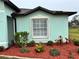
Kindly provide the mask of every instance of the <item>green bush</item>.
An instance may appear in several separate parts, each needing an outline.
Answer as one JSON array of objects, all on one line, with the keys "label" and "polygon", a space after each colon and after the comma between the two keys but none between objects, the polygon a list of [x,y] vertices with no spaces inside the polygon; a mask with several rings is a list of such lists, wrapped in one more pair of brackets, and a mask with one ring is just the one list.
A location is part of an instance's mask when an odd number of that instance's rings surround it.
[{"label": "green bush", "polygon": [[35,41],[33,40],[29,42],[28,45],[29,46],[31,47],[35,45]]},{"label": "green bush", "polygon": [[79,40],[78,39],[74,39],[73,41],[74,45],[79,46]]},{"label": "green bush", "polygon": [[15,35],[15,44],[16,42],[17,46],[22,47],[26,45],[27,43],[28,37],[28,33],[26,32],[17,32]]},{"label": "green bush", "polygon": [[56,56],[60,55],[60,52],[56,49],[51,49],[50,52],[51,57],[52,56]]},{"label": "green bush", "polygon": [[47,45],[51,46],[53,43],[53,41],[49,41],[48,40]]},{"label": "green bush", "polygon": [[38,43],[40,44],[36,44],[35,52],[36,51],[38,53],[43,52],[44,51],[44,47],[42,43]]},{"label": "green bush", "polygon": [[22,53],[27,53],[31,51],[29,50],[28,49],[23,47],[23,48],[20,49],[21,54]]}]

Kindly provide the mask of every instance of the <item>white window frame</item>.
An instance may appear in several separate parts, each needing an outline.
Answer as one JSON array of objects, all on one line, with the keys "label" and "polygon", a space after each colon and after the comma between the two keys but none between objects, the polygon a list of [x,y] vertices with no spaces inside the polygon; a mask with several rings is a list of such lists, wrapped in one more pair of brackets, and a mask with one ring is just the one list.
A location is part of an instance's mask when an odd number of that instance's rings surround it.
[{"label": "white window frame", "polygon": [[[44,38],[48,38],[48,33],[49,35],[48,31],[49,29],[48,22],[48,17],[32,17],[31,20],[32,25],[31,23],[32,33],[32,38],[38,38],[38,39],[42,38],[46,39]],[[47,18],[46,21],[47,19],[47,36],[34,36],[33,33],[33,19],[40,19],[41,18]]]}]

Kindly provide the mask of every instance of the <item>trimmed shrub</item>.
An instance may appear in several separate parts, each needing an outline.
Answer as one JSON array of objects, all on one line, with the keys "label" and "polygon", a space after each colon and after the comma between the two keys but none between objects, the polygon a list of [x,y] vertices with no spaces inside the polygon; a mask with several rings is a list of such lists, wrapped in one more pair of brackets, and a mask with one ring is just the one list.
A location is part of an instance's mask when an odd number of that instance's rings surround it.
[{"label": "trimmed shrub", "polygon": [[53,41],[49,41],[48,40],[47,45],[51,46],[53,43]]},{"label": "trimmed shrub", "polygon": [[30,41],[27,45],[30,47],[33,47],[35,45],[35,41],[34,40]]},{"label": "trimmed shrub", "polygon": [[28,49],[23,47],[23,48],[20,49],[21,54],[22,53],[26,53],[30,52]]},{"label": "trimmed shrub", "polygon": [[20,47],[24,47],[27,43],[28,38],[27,40],[28,37],[28,33],[26,32],[17,32],[15,35],[15,41],[16,45]]},{"label": "trimmed shrub", "polygon": [[43,52],[44,51],[44,47],[42,43],[38,43],[40,44],[36,44],[35,52],[36,51],[38,53]]},{"label": "trimmed shrub", "polygon": [[79,46],[79,40],[78,39],[74,39],[73,41],[74,45]]},{"label": "trimmed shrub", "polygon": [[59,56],[60,54],[60,52],[56,49],[50,49],[50,55],[53,56]]},{"label": "trimmed shrub", "polygon": [[0,52],[4,50],[4,47],[2,46],[0,46]]}]

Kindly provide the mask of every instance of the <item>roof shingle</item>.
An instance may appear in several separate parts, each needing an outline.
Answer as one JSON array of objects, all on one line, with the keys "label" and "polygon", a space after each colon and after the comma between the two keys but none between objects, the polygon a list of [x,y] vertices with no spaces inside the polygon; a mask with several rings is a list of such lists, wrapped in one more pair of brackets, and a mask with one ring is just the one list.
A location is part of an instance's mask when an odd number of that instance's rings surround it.
[{"label": "roof shingle", "polygon": [[68,15],[69,16],[74,14],[78,12],[74,12],[62,11],[52,11],[42,7],[39,6],[33,9],[19,9],[22,11],[18,12],[14,12],[13,14],[15,14],[17,16],[23,15],[27,15],[39,10],[49,13],[55,15]]}]

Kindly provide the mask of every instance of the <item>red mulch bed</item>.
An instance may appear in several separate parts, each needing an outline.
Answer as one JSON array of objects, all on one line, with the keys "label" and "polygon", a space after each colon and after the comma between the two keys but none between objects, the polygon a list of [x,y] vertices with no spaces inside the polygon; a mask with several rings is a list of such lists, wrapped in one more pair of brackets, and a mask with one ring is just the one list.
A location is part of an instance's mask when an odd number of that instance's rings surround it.
[{"label": "red mulch bed", "polygon": [[[69,44],[63,44],[61,45],[55,44],[51,46],[44,45],[45,49],[45,51],[41,53],[36,53],[34,49],[36,48],[34,47],[26,47],[31,51],[28,53],[21,53],[20,54],[19,49],[21,49],[15,46],[12,46],[12,47],[2,52],[0,52],[0,55],[6,55],[15,56],[26,57],[37,58],[50,59],[68,59],[69,54],[70,50],[73,54],[75,59],[79,59],[79,56],[77,52],[77,48],[79,48],[79,46],[76,46],[71,43]],[[52,48],[55,48],[59,50],[60,52],[60,56],[56,56],[54,57],[49,54],[49,50]]]}]

